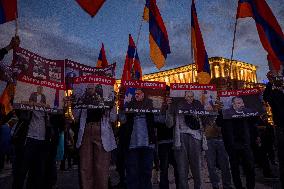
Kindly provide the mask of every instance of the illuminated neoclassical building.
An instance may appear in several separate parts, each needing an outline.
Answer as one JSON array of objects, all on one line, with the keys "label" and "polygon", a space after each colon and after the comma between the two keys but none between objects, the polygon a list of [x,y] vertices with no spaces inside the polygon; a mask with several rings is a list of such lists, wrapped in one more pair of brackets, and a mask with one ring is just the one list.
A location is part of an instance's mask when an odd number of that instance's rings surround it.
[{"label": "illuminated neoclassical building", "polygon": [[[209,58],[209,62],[211,70],[211,74],[212,82],[216,84],[223,83],[225,82],[225,78],[229,77],[232,84],[234,88],[238,88],[251,87],[255,86],[257,83],[257,74],[256,72],[258,67],[252,64],[244,62],[233,60],[232,65],[230,59],[219,57],[213,57]],[[193,83],[197,82],[196,78],[197,74],[195,63],[167,70],[143,75],[143,80],[148,81],[153,81],[166,82],[167,84],[174,83]],[[117,82],[118,86],[121,83],[119,79]],[[230,70],[232,71],[229,75]],[[230,65],[231,65],[231,69],[230,69]]]}]

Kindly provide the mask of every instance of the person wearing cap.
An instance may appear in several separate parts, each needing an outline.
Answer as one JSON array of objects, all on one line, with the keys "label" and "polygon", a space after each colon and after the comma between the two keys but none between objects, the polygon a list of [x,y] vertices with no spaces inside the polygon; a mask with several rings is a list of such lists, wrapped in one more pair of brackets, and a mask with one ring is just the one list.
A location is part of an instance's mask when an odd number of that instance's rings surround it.
[{"label": "person wearing cap", "polygon": [[284,99],[284,92],[277,87],[273,87],[275,79],[275,76],[272,71],[267,72],[267,77],[269,81],[267,84],[263,94],[263,98],[270,106],[272,110],[273,120],[273,121],[276,126],[276,132],[277,146],[279,165],[280,178],[282,186],[283,189],[284,187],[284,113],[283,109]]}]

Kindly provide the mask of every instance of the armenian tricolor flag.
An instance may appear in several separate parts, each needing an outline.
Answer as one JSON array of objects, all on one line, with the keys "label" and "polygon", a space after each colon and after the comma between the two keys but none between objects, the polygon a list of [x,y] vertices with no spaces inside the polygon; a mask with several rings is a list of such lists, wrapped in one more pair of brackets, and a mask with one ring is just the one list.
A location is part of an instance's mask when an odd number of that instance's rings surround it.
[{"label": "armenian tricolor flag", "polygon": [[197,71],[198,73],[202,72],[206,72],[210,74],[210,67],[207,54],[203,40],[202,34],[199,26],[197,14],[194,0],[192,0],[191,11],[191,38],[192,46],[194,53],[194,60],[197,67]]},{"label": "armenian tricolor flag", "polygon": [[168,56],[166,55],[170,53],[170,49],[167,31],[162,18],[159,10],[156,4],[156,0],[150,0],[149,9],[149,29],[150,33],[149,37],[150,49],[150,56],[152,60],[158,69],[162,68],[165,64],[165,61],[167,57]]},{"label": "armenian tricolor flag", "polygon": [[140,80],[142,80],[142,70],[138,54],[137,49],[136,50],[134,62],[133,68],[134,74],[133,79]]},{"label": "armenian tricolor flag", "polygon": [[104,48],[104,44],[102,42],[102,45],[98,59],[96,67],[100,68],[104,68],[108,66],[108,61],[107,61],[105,52]]},{"label": "armenian tricolor flag", "polygon": [[150,0],[146,0],[145,6],[144,9],[143,18],[145,21],[149,22],[149,12]]},{"label": "armenian tricolor flag", "polygon": [[265,0],[239,0],[237,14],[237,18],[243,18],[250,17],[254,18],[258,32],[260,40],[264,48],[268,53],[271,60],[273,60],[273,65],[278,72],[281,64],[284,65],[284,35],[281,28],[268,4],[267,4]]},{"label": "armenian tricolor flag", "polygon": [[133,61],[135,52],[135,47],[136,49],[134,41],[130,33],[129,35],[129,41],[128,50],[126,56],[124,67],[121,80],[131,80],[131,74],[133,65]]},{"label": "armenian tricolor flag", "polygon": [[106,0],[76,0],[79,5],[89,14],[93,17],[96,15],[99,10],[103,5]]},{"label": "armenian tricolor flag", "polygon": [[0,0],[0,24],[2,24],[16,19],[17,15],[17,0]]}]

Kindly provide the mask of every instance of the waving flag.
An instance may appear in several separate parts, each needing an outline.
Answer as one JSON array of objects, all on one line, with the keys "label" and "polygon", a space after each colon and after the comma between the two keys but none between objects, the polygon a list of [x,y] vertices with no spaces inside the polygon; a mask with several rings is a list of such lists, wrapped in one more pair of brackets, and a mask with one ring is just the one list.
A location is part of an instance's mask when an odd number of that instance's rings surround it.
[{"label": "waving flag", "polygon": [[98,59],[96,67],[100,68],[104,68],[108,66],[108,61],[107,61],[105,52],[104,48],[104,44],[102,42],[102,45]]},{"label": "waving flag", "polygon": [[149,7],[149,29],[150,33],[149,37],[150,49],[150,56],[152,60],[158,69],[162,68],[165,64],[165,61],[167,57],[167,54],[170,54],[170,49],[167,31],[160,13],[158,8],[156,4],[156,0],[150,0]]},{"label": "waving flag", "polygon": [[149,12],[150,0],[146,0],[145,6],[144,9],[143,18],[145,21],[149,22]]},{"label": "waving flag", "polygon": [[207,54],[203,40],[202,34],[199,26],[195,4],[194,0],[192,0],[191,11],[191,38],[192,46],[194,53],[194,60],[197,67],[197,71],[198,73],[202,72],[206,72],[210,74],[210,67]]},{"label": "waving flag", "polygon": [[275,68],[278,72],[281,64],[284,65],[284,35],[281,28],[271,10],[269,6],[265,0],[239,0],[237,14],[237,18],[243,18],[250,17],[254,18],[258,32],[260,40],[264,48],[268,53],[270,60],[273,60],[273,64]]},{"label": "waving flag", "polygon": [[103,5],[106,0],[76,0],[79,5],[89,14],[93,17],[96,15],[99,10]]},{"label": "waving flag", "polygon": [[136,49],[134,41],[130,33],[129,35],[129,41],[128,50],[126,56],[124,67],[121,80],[130,80],[131,78],[131,74],[133,65],[133,61],[135,52],[135,47]]},{"label": "waving flag", "polygon": [[2,24],[16,19],[17,15],[17,0],[0,0],[0,24]]},{"label": "waving flag", "polygon": [[133,68],[134,74],[133,79],[140,80],[142,80],[142,70],[139,58],[137,51],[137,50],[136,48],[135,58]]}]

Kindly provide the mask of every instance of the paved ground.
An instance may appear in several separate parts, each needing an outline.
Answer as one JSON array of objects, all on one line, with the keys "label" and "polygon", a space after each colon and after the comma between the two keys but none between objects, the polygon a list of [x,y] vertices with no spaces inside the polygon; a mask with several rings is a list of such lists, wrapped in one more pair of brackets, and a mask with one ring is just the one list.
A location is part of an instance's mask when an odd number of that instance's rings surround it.
[{"label": "paved ground", "polygon": [[[76,166],[74,166],[72,170],[62,171],[58,171],[58,185],[59,189],[78,189],[78,173],[77,175],[78,170]],[[279,182],[280,181],[274,180],[265,180],[262,176],[260,169],[256,169],[256,178],[257,182],[256,185],[256,189],[280,189]],[[11,189],[12,178],[11,173],[11,165],[8,163],[5,167],[4,171],[0,173],[0,189]],[[204,186],[203,184],[203,189],[211,189],[211,187],[207,172],[205,163],[203,163],[202,168],[203,166],[203,170],[202,172],[204,180],[203,179]],[[116,171],[114,171],[115,167],[111,167],[111,183],[114,185],[118,183],[118,175]],[[158,179],[157,174],[154,170],[153,173],[153,189],[158,189]],[[170,173],[169,178],[171,185],[170,189],[175,189],[174,179],[173,175],[173,171],[171,167],[170,168]],[[192,181],[192,179],[188,179],[191,186],[193,186]]]}]

